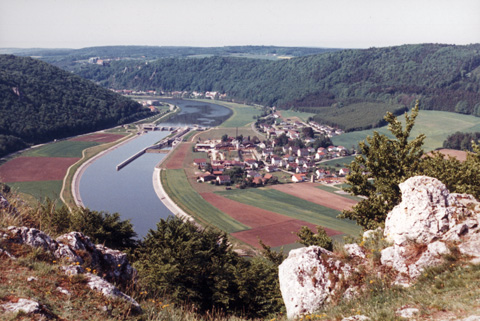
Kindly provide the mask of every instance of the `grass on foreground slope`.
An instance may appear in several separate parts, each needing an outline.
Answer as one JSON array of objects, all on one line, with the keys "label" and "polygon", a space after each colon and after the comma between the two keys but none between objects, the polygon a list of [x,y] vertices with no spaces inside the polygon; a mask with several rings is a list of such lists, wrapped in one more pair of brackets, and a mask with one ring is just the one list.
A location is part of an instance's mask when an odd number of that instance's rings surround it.
[{"label": "grass on foreground slope", "polygon": [[205,225],[209,225],[214,226],[228,233],[232,233],[248,229],[250,227],[245,226],[219,210],[202,198],[190,185],[183,169],[179,169],[177,170],[161,170],[161,176],[162,184],[166,192],[174,202],[180,206],[185,212],[199,220]]},{"label": "grass on foreground slope", "polygon": [[[463,132],[472,132],[480,130],[480,117],[455,113],[439,111],[431,111],[421,110],[415,121],[415,126],[413,127],[411,136],[416,137],[422,133],[426,135],[423,148],[426,152],[442,147],[444,140],[450,135],[458,131]],[[350,148],[358,145],[358,142],[363,140],[368,136],[372,136],[374,130],[389,137],[393,137],[389,130],[385,126],[371,130],[367,130],[348,133],[338,136],[332,137],[332,142],[336,145],[341,145]],[[404,116],[400,115],[397,120],[404,122]]]},{"label": "grass on foreground slope", "polygon": [[237,189],[229,191],[215,192],[221,195],[236,201],[301,220],[332,229],[337,230],[349,235],[356,236],[360,234],[360,228],[353,222],[349,220],[344,220],[337,218],[340,212],[296,197],[273,189],[258,188],[254,189],[245,189],[243,190]]},{"label": "grass on foreground slope", "polygon": [[[156,296],[133,288],[126,292],[141,305],[143,313],[139,314],[131,310],[131,306],[122,300],[108,298],[88,287],[85,277],[81,274],[69,277],[61,269],[61,265],[68,265],[68,262],[61,262],[54,258],[52,254],[26,246],[6,247],[0,240],[0,247],[6,250],[18,259],[13,260],[4,255],[0,255],[0,305],[21,298],[33,300],[41,304],[43,313],[53,320],[95,320],[102,321],[106,320],[185,321],[215,320],[240,321],[244,319],[237,317],[223,317],[219,314],[214,312],[204,317],[195,314],[192,308],[174,305],[161,295]],[[0,310],[0,320],[44,320],[41,314],[9,313]],[[59,287],[68,291],[70,295],[63,294],[59,291]],[[31,277],[37,278],[29,282],[25,281]]]}]

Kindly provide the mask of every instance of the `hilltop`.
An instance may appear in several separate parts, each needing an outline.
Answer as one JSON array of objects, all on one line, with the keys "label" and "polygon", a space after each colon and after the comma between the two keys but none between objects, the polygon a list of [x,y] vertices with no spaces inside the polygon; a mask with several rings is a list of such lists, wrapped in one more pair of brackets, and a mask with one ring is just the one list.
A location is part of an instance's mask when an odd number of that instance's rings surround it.
[{"label": "hilltop", "polygon": [[[479,44],[464,46],[433,44],[421,44],[392,47],[334,51],[282,60],[249,59],[234,57],[217,56],[186,59],[182,57],[138,60],[112,60],[107,64],[77,63],[69,69],[83,77],[94,81],[105,87],[118,89],[147,90],[178,94],[189,97],[193,92],[215,92],[226,95],[224,99],[316,113],[315,120],[337,125],[349,131],[383,125],[382,116],[387,110],[400,113],[411,107],[415,100],[419,98],[422,109],[447,111],[480,116],[480,88],[479,83],[480,71]],[[348,122],[341,120],[350,114]]]},{"label": "hilltop", "polygon": [[10,55],[0,55],[0,157],[6,154],[31,144],[35,144],[110,127],[125,123],[148,116],[150,112],[134,101],[119,95],[59,68],[35,59]]}]

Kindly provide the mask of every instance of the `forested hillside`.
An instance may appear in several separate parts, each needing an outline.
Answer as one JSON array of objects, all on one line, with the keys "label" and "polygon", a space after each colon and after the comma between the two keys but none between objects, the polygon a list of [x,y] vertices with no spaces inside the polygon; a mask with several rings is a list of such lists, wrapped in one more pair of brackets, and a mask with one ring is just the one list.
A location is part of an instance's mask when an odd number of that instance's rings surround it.
[{"label": "forested hillside", "polygon": [[290,47],[264,46],[236,46],[214,47],[196,47],[162,46],[101,46],[97,47],[90,47],[78,49],[20,49],[10,48],[0,49],[0,53],[7,54],[12,54],[20,56],[35,56],[42,60],[53,64],[62,68],[68,69],[80,62],[86,61],[92,57],[99,57],[102,59],[133,59],[138,61],[153,60],[163,58],[180,58],[197,57],[220,56],[233,56],[275,60],[281,57],[297,57],[335,51],[339,49],[326,48]]},{"label": "forested hillside", "polygon": [[[361,117],[363,108],[379,107],[378,119],[371,121],[371,125],[378,125],[386,106],[392,111],[401,110],[402,106],[411,107],[414,99],[420,99],[422,108],[480,115],[480,44],[464,46],[424,44],[360,50],[346,50],[275,61],[236,58],[232,57],[215,57],[192,59],[167,58],[150,62],[125,60],[112,62],[106,66],[86,64],[74,71],[81,76],[93,80],[106,87],[147,90],[180,91],[216,91],[227,94],[230,99],[286,108],[294,108],[319,114],[319,119],[325,111],[330,121],[343,115],[342,108],[351,105],[355,106],[354,111]],[[324,107],[334,108],[329,110]]]},{"label": "forested hillside", "polygon": [[29,144],[34,144],[109,127],[128,122],[148,115],[149,111],[145,110],[141,105],[70,73],[48,64],[31,58],[18,57],[10,55],[0,55],[0,156],[19,149]]}]

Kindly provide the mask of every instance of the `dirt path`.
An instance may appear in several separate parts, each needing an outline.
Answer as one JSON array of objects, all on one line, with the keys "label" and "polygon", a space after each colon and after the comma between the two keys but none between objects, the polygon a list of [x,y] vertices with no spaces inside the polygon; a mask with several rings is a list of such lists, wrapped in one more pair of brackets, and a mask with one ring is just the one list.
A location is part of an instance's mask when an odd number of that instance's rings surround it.
[{"label": "dirt path", "polygon": [[341,211],[345,209],[349,209],[353,206],[359,202],[348,198],[343,197],[339,195],[316,188],[314,184],[305,182],[304,183],[292,184],[287,184],[277,185],[271,186],[271,188],[320,205],[336,210]]}]

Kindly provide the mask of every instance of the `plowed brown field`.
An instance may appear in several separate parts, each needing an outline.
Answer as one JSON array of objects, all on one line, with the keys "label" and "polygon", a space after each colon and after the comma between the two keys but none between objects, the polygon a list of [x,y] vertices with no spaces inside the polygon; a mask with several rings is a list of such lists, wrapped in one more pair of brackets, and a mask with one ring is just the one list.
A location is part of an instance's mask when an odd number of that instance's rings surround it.
[{"label": "plowed brown field", "polygon": [[166,169],[180,169],[184,168],[184,160],[186,156],[188,149],[191,148],[191,144],[183,143],[179,146],[175,148],[177,149],[173,151],[173,155],[166,161],[165,165],[164,165]]},{"label": "plowed brown field", "polygon": [[[261,248],[261,247],[258,241],[259,239],[268,246],[275,247],[295,243],[299,240],[296,234],[301,228],[303,226],[309,227],[312,231],[316,232],[316,225],[299,220],[289,220],[283,222],[259,227],[249,230],[233,233],[231,235],[240,240],[257,248]],[[325,228],[325,230],[329,236],[343,234],[341,232]]]},{"label": "plowed brown field", "polygon": [[41,181],[56,180],[63,180],[67,170],[70,166],[79,160],[79,158],[55,157],[18,157],[0,166],[0,181],[7,182]]},{"label": "plowed brown field", "polygon": [[314,184],[310,183],[299,183],[295,184],[289,184],[275,185],[270,187],[272,188],[291,195],[326,207],[340,211],[345,209],[349,209],[357,203],[355,200],[350,199],[316,188]]},{"label": "plowed brown field", "polygon": [[[284,245],[295,243],[298,239],[296,234],[302,226],[307,226],[315,232],[317,225],[300,220],[295,220],[290,217],[258,208],[235,201],[213,193],[201,193],[202,197],[211,204],[236,220],[252,228],[251,230],[233,233],[232,236],[246,243],[261,249],[257,239],[261,239],[266,245],[274,247]],[[343,234],[342,232],[330,229],[325,229],[329,236]]]}]

